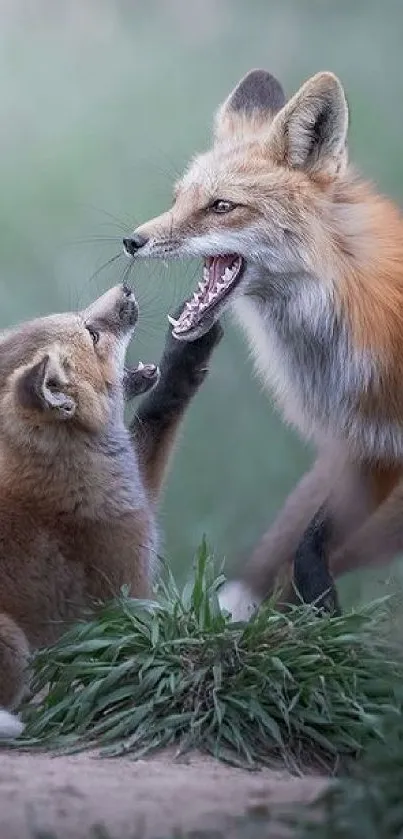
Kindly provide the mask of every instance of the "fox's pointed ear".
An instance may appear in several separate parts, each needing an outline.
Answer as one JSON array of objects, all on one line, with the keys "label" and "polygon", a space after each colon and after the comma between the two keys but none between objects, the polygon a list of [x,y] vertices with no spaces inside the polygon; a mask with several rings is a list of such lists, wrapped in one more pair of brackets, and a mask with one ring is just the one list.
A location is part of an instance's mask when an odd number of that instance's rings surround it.
[{"label": "fox's pointed ear", "polygon": [[307,81],[276,117],[272,125],[269,137],[270,151],[278,162],[316,174],[334,176],[344,168],[347,162],[347,152],[346,148],[349,118],[347,101],[340,81],[332,73],[324,72],[318,74]]},{"label": "fox's pointed ear", "polygon": [[281,85],[274,76],[263,70],[252,70],[242,79],[227,99],[221,106],[216,114],[214,130],[216,140],[224,140],[230,137],[259,130],[262,126],[270,124],[274,116],[286,103],[285,95]]},{"label": "fox's pointed ear", "polygon": [[67,378],[59,359],[57,351],[49,351],[38,361],[32,365],[24,368],[17,381],[17,396],[22,407],[32,410],[47,411],[52,411],[52,416],[65,419],[72,417],[76,408],[76,403],[64,390],[67,384]]}]

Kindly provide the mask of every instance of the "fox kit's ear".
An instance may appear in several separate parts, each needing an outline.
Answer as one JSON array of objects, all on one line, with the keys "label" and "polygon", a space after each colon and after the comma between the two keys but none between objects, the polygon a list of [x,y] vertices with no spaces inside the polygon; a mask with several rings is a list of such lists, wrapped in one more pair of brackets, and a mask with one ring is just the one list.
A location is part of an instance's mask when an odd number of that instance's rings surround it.
[{"label": "fox kit's ear", "polygon": [[324,71],[308,80],[275,118],[269,136],[270,150],[278,161],[292,167],[306,170],[313,174],[335,175],[343,169],[347,161],[348,106],[342,85],[335,75]]},{"label": "fox kit's ear", "polygon": [[284,92],[280,84],[274,76],[263,70],[252,70],[242,79],[234,90],[218,110],[215,120],[215,137],[218,141],[259,130],[265,125],[270,124],[273,117],[285,104],[286,100]]},{"label": "fox kit's ear", "polygon": [[67,383],[67,378],[60,361],[57,351],[50,351],[43,355],[42,359],[30,366],[26,367],[18,379],[17,388],[17,395],[21,406],[31,410],[52,411],[52,416],[65,419],[72,417],[76,408],[76,403],[64,390]]}]

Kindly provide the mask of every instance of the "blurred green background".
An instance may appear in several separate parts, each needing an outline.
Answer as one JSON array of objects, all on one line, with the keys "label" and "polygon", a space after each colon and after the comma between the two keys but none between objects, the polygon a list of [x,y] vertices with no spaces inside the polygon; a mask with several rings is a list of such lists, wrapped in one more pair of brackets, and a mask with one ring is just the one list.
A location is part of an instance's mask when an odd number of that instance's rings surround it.
[{"label": "blurred green background", "polygon": [[[325,68],[336,72],[345,84],[352,111],[350,148],[360,170],[399,200],[403,192],[403,80],[402,65],[403,3],[399,0],[225,0],[58,0],[0,0],[0,193],[1,327],[41,313],[80,307],[120,279],[127,264],[124,257],[104,266],[121,248],[121,237],[133,226],[168,207],[173,183],[191,155],[209,145],[212,114],[241,76],[251,67],[264,66],[279,77],[289,95],[310,75]],[[166,553],[180,577],[186,573],[203,532],[230,573],[254,545],[313,456],[283,424],[255,378],[242,338],[228,321],[225,338],[214,359],[212,374],[190,410],[165,495],[161,518]],[[131,351],[132,359],[157,360],[166,327],[166,313],[190,292],[199,265],[141,265],[132,276],[141,306],[141,323]],[[346,603],[384,590],[385,573],[379,571],[346,579],[342,585]],[[399,566],[389,573],[399,578]]]}]

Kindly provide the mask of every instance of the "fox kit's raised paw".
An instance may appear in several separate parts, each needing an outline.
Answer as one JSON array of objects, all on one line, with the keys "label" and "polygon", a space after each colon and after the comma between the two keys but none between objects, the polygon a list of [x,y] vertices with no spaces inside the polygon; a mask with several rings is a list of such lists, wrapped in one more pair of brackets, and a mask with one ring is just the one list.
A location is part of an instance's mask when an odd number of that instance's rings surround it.
[{"label": "fox kit's raised paw", "polygon": [[[168,369],[175,374],[177,384],[190,389],[190,396],[201,385],[208,372],[208,364],[214,349],[221,342],[224,332],[221,322],[217,321],[200,337],[192,341],[181,342],[174,336],[170,328],[167,333],[164,351],[161,363],[161,372]],[[185,304],[181,304],[174,313],[176,318],[184,308]]]},{"label": "fox kit's raised paw", "polygon": [[144,364],[140,361],[135,368],[125,368],[123,383],[125,400],[130,401],[134,398],[151,390],[158,382],[160,375],[159,367],[154,364]]},{"label": "fox kit's raised paw", "polygon": [[[135,438],[142,471],[151,498],[156,498],[162,487],[169,457],[178,429],[188,405],[202,384],[208,372],[210,357],[224,334],[221,325],[217,322],[211,329],[198,339],[192,342],[181,342],[175,339],[169,328],[160,364],[160,374],[155,387],[141,400],[130,425],[130,429]],[[136,380],[138,369],[130,385],[130,378],[127,384],[126,394],[132,390],[134,381],[135,396],[138,392]],[[144,373],[144,368],[140,373],[140,386],[142,387],[141,377]]]}]

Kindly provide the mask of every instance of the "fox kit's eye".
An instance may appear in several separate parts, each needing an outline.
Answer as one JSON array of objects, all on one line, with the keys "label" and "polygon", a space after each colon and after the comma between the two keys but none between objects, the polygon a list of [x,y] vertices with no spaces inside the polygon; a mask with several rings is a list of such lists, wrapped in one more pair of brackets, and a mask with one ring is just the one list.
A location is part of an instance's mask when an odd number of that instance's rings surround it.
[{"label": "fox kit's eye", "polygon": [[98,331],[94,329],[90,326],[86,324],[86,328],[90,335],[92,339],[94,346],[98,344],[100,336]]},{"label": "fox kit's eye", "polygon": [[215,213],[220,214],[224,214],[232,211],[236,207],[235,203],[225,200],[221,199],[217,199],[211,204],[209,208]]}]

